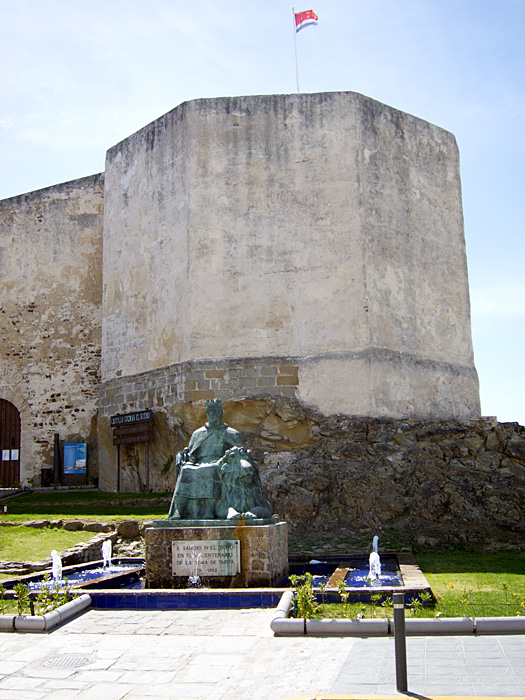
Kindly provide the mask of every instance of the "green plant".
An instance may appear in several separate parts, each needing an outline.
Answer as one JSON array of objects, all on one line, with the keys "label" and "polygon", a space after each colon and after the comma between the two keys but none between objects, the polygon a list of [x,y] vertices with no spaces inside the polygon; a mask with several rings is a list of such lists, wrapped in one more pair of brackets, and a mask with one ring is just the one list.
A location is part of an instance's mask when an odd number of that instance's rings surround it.
[{"label": "green plant", "polygon": [[46,574],[43,579],[40,588],[37,598],[37,609],[39,614],[45,614],[59,607],[75,597],[71,595],[71,590],[66,581],[65,585],[60,585],[56,582],[51,580],[49,574]]},{"label": "green plant", "polygon": [[475,604],[472,598],[472,593],[464,587],[460,600],[461,604],[461,613],[462,617],[467,617],[467,612],[470,611],[472,619],[475,620]]},{"label": "green plant", "polygon": [[53,609],[65,604],[78,596],[71,594],[71,590],[67,583],[67,579],[64,579],[65,583],[62,587],[56,586],[53,591]]},{"label": "green plant", "polygon": [[505,605],[509,605],[508,604],[509,584],[505,581],[501,581],[501,587],[504,593],[505,599]]},{"label": "green plant", "polygon": [[393,596],[389,596],[385,598],[385,599],[381,604],[384,609],[388,611],[393,610]]},{"label": "green plant", "polygon": [[347,618],[348,614],[348,606],[349,592],[346,588],[345,581],[339,581],[338,586],[338,592],[340,596],[343,612],[343,617]]},{"label": "green plant", "polygon": [[454,589],[454,585],[452,583],[448,583],[446,586],[445,610],[445,616],[448,616],[449,600],[451,590]]},{"label": "green plant", "polygon": [[410,612],[412,616],[416,616],[421,610],[423,606],[422,601],[418,598],[411,598],[407,605],[408,608],[410,608]]},{"label": "green plant", "polygon": [[5,614],[5,596],[6,590],[4,586],[0,584],[0,604],[1,614]]},{"label": "green plant", "polygon": [[50,575],[46,574],[43,579],[36,600],[38,614],[45,614],[53,609],[53,595]]},{"label": "green plant", "polygon": [[326,583],[319,583],[318,585],[318,589],[321,595],[321,613],[322,615],[324,611],[325,601],[326,587]]},{"label": "green plant", "polygon": [[295,588],[294,607],[297,617],[302,617],[306,620],[311,618],[318,612],[318,607],[313,587],[313,576],[308,572],[301,576],[295,575],[290,575],[290,581]]},{"label": "green plant", "polygon": [[24,612],[24,608],[29,607],[30,592],[28,587],[24,583],[19,583],[14,586],[14,590],[16,598],[17,604],[17,611],[18,615],[22,615]]}]

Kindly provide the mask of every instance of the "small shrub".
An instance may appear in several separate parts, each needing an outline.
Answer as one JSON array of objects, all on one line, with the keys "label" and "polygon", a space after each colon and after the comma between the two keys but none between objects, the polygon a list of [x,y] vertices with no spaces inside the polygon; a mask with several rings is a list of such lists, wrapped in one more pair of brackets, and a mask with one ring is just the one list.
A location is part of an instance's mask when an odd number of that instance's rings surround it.
[{"label": "small shrub", "polygon": [[343,617],[348,617],[348,605],[349,593],[347,589],[344,581],[339,581],[338,586],[338,592],[340,596],[343,612]]},{"label": "small shrub", "polygon": [[29,607],[30,593],[29,589],[24,583],[19,583],[14,586],[14,591],[16,596],[17,606],[17,611],[18,615],[23,615],[24,609]]},{"label": "small shrub", "polygon": [[296,589],[294,599],[294,609],[296,617],[301,617],[305,619],[310,619],[317,614],[319,607],[317,603],[313,587],[313,576],[308,572],[301,576],[291,575],[290,580],[292,584]]}]

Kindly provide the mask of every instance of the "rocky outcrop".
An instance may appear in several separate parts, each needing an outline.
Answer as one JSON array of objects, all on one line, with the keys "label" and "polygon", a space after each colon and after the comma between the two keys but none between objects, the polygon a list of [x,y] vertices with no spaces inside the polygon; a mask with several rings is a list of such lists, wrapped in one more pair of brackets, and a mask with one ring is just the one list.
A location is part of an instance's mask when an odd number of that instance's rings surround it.
[{"label": "rocky outcrop", "polygon": [[[462,542],[477,546],[522,545],[525,538],[525,428],[516,423],[499,423],[493,418],[459,421],[373,418],[358,418],[339,414],[327,416],[291,398],[261,395],[224,404],[224,421],[241,432],[244,445],[252,450],[259,466],[265,494],[276,512],[289,523],[291,543],[301,534],[313,533],[319,542],[321,533],[329,533],[331,542],[338,532],[346,542],[353,534],[380,534],[389,528],[403,534],[404,543],[430,545]],[[154,490],[172,491],[176,480],[175,453],[187,444],[191,433],[205,421],[204,404],[183,404],[171,407],[169,414],[156,410],[151,450],[150,480]]]},{"label": "rocky outcrop", "polygon": [[[346,531],[351,534],[393,529],[404,534],[409,541],[427,545],[461,542],[477,546],[522,545],[525,538],[525,428],[516,423],[500,423],[490,418],[461,422],[353,418],[339,415],[326,417],[287,402],[285,413],[275,404],[274,415],[281,414],[282,429],[276,420],[272,421],[272,435],[263,427],[246,438],[258,458],[265,492],[275,511],[288,522],[293,532]],[[299,446],[290,439],[290,428],[299,424],[310,426],[309,439]]]}]

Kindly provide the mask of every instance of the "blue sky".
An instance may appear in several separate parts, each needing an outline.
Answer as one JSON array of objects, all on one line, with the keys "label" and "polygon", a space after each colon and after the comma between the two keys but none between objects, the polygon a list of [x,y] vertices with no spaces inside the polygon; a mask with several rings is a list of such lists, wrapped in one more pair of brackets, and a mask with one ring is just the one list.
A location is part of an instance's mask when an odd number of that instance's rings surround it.
[{"label": "blue sky", "polygon": [[[471,294],[474,353],[481,384],[482,414],[525,424],[525,384],[522,353],[525,342],[525,242],[522,203],[525,192],[525,0],[312,0],[301,6],[295,1],[296,12],[312,8],[319,16],[319,26],[306,28],[297,36],[301,92],[356,91],[434,123],[454,133],[460,148],[465,225]],[[103,171],[106,149],[187,99],[231,95],[292,93],[296,91],[291,4],[282,0],[190,0],[18,0],[0,3],[0,199]]]}]

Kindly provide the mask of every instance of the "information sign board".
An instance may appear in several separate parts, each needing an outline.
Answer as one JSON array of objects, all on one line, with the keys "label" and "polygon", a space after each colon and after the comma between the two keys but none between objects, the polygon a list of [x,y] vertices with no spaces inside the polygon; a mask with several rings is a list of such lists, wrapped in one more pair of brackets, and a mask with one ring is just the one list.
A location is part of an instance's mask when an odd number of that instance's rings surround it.
[{"label": "information sign board", "polygon": [[85,474],[87,470],[87,443],[65,443],[64,446],[63,470],[65,475],[78,474]]},{"label": "information sign board", "polygon": [[172,568],[174,576],[202,576],[206,577],[217,576],[232,576],[241,572],[240,545],[240,540],[186,540],[172,542]]}]

